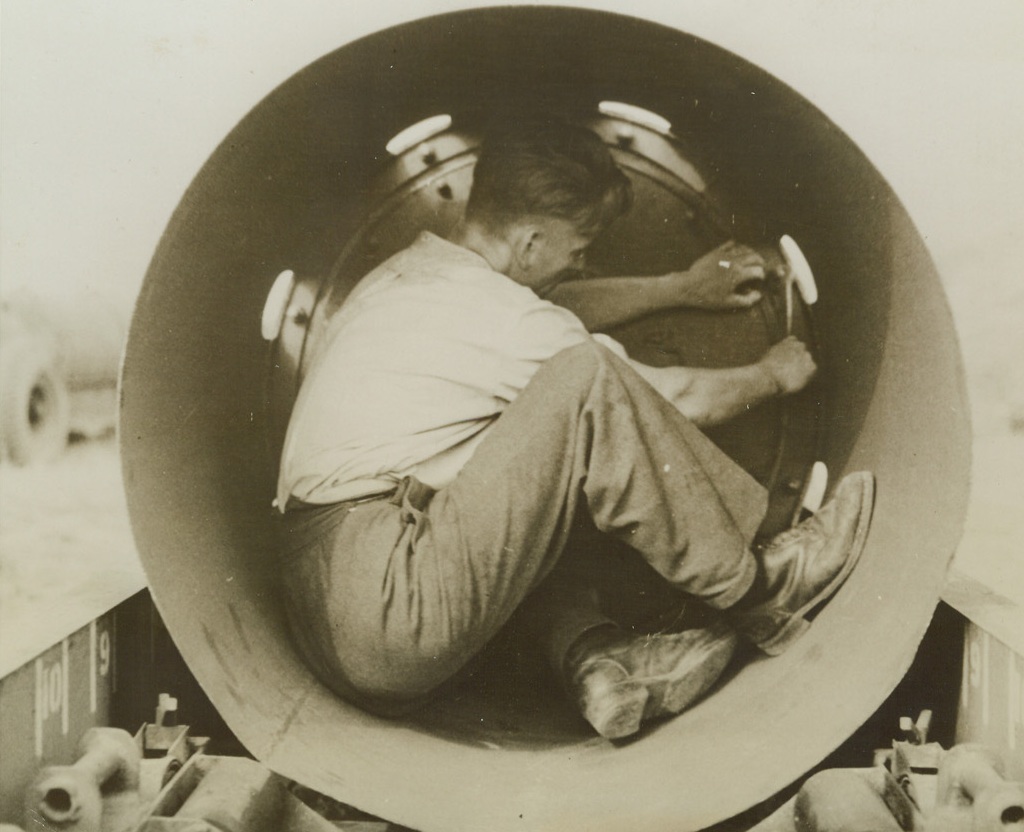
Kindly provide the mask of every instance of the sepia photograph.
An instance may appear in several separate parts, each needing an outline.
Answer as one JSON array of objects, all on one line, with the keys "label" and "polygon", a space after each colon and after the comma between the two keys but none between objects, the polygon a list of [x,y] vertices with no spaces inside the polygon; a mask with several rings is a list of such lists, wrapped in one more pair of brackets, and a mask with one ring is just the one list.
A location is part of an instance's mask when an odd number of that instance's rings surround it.
[{"label": "sepia photograph", "polygon": [[1024,7],[1013,1],[831,4],[819,0],[523,3],[223,0],[137,4],[6,0],[0,13],[0,831],[163,832],[174,830],[421,832],[796,832],[1015,829],[1024,824]]}]

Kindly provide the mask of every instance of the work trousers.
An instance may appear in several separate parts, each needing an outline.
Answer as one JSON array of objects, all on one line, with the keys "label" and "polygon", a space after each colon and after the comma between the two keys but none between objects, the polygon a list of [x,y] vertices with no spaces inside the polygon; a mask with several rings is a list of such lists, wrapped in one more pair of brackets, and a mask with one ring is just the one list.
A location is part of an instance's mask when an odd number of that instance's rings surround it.
[{"label": "work trousers", "polygon": [[626,363],[595,342],[570,348],[544,363],[521,394],[505,409],[453,483],[435,492],[413,478],[406,479],[395,494],[373,500],[288,511],[282,518],[282,575],[287,615],[299,648],[318,676],[339,694],[375,712],[397,712],[427,696],[455,674],[494,637],[521,605],[537,626],[550,631],[549,647],[555,654],[600,619],[598,611],[563,601],[572,595],[567,583],[586,578],[586,551],[577,551],[558,569],[577,514],[585,511],[597,530],[626,544],[676,591],[720,610],[741,599],[754,580],[756,564],[749,547],[767,506],[766,491],[718,449]]}]

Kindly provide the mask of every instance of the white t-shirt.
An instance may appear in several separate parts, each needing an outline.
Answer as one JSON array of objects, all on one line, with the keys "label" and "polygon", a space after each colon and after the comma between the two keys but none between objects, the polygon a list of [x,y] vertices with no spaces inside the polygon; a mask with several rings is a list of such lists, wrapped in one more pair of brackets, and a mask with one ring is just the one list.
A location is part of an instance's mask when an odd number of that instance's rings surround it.
[{"label": "white t-shirt", "polygon": [[540,298],[530,289],[497,272],[479,255],[425,231],[412,246],[395,255],[364,278],[329,322],[325,338],[302,385],[292,413],[283,450],[277,497],[281,508],[291,495],[307,503],[327,504],[388,491],[405,476],[411,475],[438,489],[451,482],[499,415],[527,384],[542,363],[564,349],[594,337],[623,357],[624,348],[607,336],[589,334],[575,314]]}]

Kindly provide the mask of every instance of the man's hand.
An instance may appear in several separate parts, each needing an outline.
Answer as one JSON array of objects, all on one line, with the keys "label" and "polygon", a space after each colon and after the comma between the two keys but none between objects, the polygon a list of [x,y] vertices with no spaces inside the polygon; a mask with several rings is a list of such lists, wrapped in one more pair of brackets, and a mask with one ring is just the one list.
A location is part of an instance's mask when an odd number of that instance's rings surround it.
[{"label": "man's hand", "polygon": [[805,345],[795,337],[791,335],[771,347],[757,364],[776,383],[779,394],[795,393],[804,388],[816,372],[816,365]]},{"label": "man's hand", "polygon": [[630,359],[631,366],[684,415],[700,427],[707,427],[723,423],[761,403],[782,395],[796,392],[805,387],[817,369],[805,345],[792,335],[769,348],[758,362],[737,367],[715,368],[694,368],[673,366],[654,368]]},{"label": "man's hand", "polygon": [[684,305],[703,309],[733,309],[750,307],[761,300],[762,293],[758,286],[766,277],[766,265],[762,256],[748,246],[729,241],[696,260],[687,272],[674,273],[670,276],[681,284],[682,301]]}]

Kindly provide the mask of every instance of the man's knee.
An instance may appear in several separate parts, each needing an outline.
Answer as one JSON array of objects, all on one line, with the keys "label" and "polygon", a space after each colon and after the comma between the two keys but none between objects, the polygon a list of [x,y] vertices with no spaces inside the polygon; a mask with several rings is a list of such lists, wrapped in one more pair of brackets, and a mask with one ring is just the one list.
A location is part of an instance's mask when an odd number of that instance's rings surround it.
[{"label": "man's knee", "polygon": [[617,397],[617,391],[631,387],[629,377],[636,372],[608,348],[590,339],[584,342],[568,347],[546,361],[536,373],[521,396],[525,406],[533,408],[538,406],[537,402],[538,396],[546,408],[560,407],[574,402],[576,407],[597,394],[602,398]]},{"label": "man's knee", "polygon": [[567,380],[588,381],[615,360],[614,353],[596,341],[588,340],[562,350],[546,362],[539,372],[543,372],[547,375],[560,375]]}]

